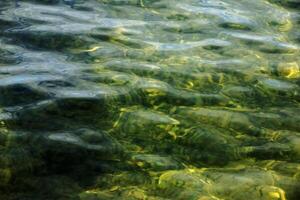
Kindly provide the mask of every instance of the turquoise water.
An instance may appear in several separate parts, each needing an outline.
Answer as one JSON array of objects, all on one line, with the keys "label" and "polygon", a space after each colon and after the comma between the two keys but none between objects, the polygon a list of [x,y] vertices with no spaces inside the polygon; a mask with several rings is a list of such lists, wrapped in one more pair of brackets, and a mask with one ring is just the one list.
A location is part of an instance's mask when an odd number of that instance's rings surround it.
[{"label": "turquoise water", "polygon": [[1,0],[0,5],[0,200],[104,200],[108,199],[151,200],[300,200],[300,9],[300,2],[296,0],[101,0],[18,0]]}]

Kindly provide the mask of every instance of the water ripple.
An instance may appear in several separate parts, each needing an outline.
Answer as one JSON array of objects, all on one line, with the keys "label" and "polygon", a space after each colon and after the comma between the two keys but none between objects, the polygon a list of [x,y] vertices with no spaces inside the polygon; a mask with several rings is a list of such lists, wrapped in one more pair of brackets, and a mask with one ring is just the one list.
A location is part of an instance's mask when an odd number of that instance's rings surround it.
[{"label": "water ripple", "polygon": [[2,0],[0,4],[0,199],[70,199],[74,200],[107,199],[223,199],[241,200],[246,199],[299,199],[300,127],[300,57],[299,53],[300,37],[299,2],[295,0],[255,0],[251,1],[217,0],[70,0],[24,0],[16,1]]}]

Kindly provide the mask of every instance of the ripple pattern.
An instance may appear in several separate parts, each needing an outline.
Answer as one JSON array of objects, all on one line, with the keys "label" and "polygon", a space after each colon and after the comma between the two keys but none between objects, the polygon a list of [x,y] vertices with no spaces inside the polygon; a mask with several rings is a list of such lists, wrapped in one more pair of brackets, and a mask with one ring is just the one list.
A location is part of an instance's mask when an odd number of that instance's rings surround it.
[{"label": "ripple pattern", "polygon": [[0,199],[15,200],[67,200],[131,199],[136,200],[212,200],[216,199],[241,200],[247,199],[268,200],[300,200],[300,4],[298,0],[181,0],[1,0],[0,5]]}]

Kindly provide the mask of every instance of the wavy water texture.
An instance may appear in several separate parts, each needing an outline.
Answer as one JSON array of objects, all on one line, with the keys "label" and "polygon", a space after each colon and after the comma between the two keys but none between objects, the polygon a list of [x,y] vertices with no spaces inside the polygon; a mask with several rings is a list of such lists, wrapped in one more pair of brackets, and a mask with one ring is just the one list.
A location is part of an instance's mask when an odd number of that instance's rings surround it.
[{"label": "wavy water texture", "polygon": [[185,200],[242,200],[246,199],[265,200],[300,200],[300,16],[298,0],[124,0],[1,0],[0,5],[0,199],[11,200],[98,200],[102,199],[163,200],[172,199]]}]

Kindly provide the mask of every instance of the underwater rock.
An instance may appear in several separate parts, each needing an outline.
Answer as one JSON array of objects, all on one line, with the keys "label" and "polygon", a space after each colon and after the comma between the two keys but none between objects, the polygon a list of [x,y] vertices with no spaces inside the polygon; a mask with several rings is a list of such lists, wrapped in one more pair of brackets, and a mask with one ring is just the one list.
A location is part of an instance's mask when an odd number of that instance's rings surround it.
[{"label": "underwater rock", "polygon": [[242,101],[253,101],[257,95],[253,89],[249,87],[237,86],[228,86],[222,89],[222,93],[229,97],[230,98],[236,99]]},{"label": "underwater rock", "polygon": [[281,96],[298,96],[299,94],[299,89],[297,85],[286,81],[284,81],[273,79],[262,79],[264,80],[259,80],[258,85],[258,87],[260,87],[262,91],[268,94],[273,94]]},{"label": "underwater rock", "polygon": [[45,92],[40,90],[33,87],[31,87],[25,84],[17,84],[9,86],[4,86],[2,87],[0,83],[0,93],[1,95],[0,100],[0,104],[3,106],[11,106],[20,105],[28,103],[32,103],[41,100],[46,99],[50,96]]},{"label": "underwater rock", "polygon": [[[295,162],[291,162],[274,160],[267,160],[257,163],[257,165],[269,170],[277,171],[275,172],[278,173],[284,176],[292,177],[296,179],[294,180],[299,180],[300,178],[300,166],[299,164]],[[254,162],[253,165],[255,165]]]},{"label": "underwater rock", "polygon": [[70,40],[70,36],[63,33],[51,32],[47,32],[42,29],[43,30],[35,30],[25,29],[21,31],[13,31],[9,32],[10,36],[14,36],[16,41],[20,42],[18,43],[23,43],[34,48],[38,48],[43,49],[47,48],[56,49],[62,49],[63,47],[76,48],[91,44],[92,39],[86,38],[86,37],[74,34]]},{"label": "underwater rock", "polygon": [[91,170],[97,169],[99,166],[101,169],[101,162],[117,159],[119,157],[123,154],[123,148],[117,141],[113,139],[106,133],[102,131],[96,131],[85,128],[67,132],[45,133],[8,133],[6,145],[1,148],[0,157],[1,163],[0,168],[3,175],[3,181],[7,179],[11,176],[13,179],[17,179],[35,174],[41,174],[58,173],[59,171],[70,172],[76,169],[77,166],[85,166]]},{"label": "underwater rock", "polygon": [[[36,129],[47,128],[52,130],[70,126],[70,124],[77,125],[84,123],[93,124],[95,125],[100,124],[104,126],[107,122],[105,119],[114,111],[123,100],[124,94],[109,90],[70,90],[72,89],[66,90],[60,88],[60,90],[54,89],[52,95],[53,95],[52,99],[40,101],[19,107],[9,107],[4,110],[10,111],[15,119],[16,124],[21,127]],[[51,124],[49,124],[49,120],[51,120]]]},{"label": "underwater rock", "polygon": [[[0,66],[4,64],[15,64],[19,62],[20,62],[20,58],[17,56],[19,55],[17,55],[12,52],[8,51],[4,49],[1,48],[3,48],[2,46],[6,47],[5,46],[5,44],[2,44],[1,39],[0,42],[1,46],[0,51]],[[1,25],[3,24],[4,25],[5,23],[9,23],[10,22],[5,22],[1,21],[1,20],[0,18],[0,23],[1,23],[0,27],[0,31],[2,29]]]},{"label": "underwater rock", "polygon": [[279,63],[277,69],[278,74],[283,77],[285,77],[291,79],[297,78],[300,77],[300,69],[297,63],[296,62],[293,62],[289,63]]},{"label": "underwater rock", "polygon": [[[152,138],[160,139],[167,138],[173,135],[172,129],[176,127],[180,122],[163,113],[155,111],[150,110],[143,110],[134,108],[130,109],[130,107],[128,110],[124,109],[124,112],[121,112],[120,117],[115,124],[115,128],[119,130],[123,136],[133,136],[141,139],[148,140]],[[147,133],[147,137],[145,137],[144,133]]]},{"label": "underwater rock", "polygon": [[96,186],[102,188],[111,188],[116,186],[125,187],[131,185],[151,185],[154,181],[151,176],[147,171],[142,171],[136,168],[134,168],[128,171],[118,172],[117,172],[109,174],[104,174],[98,177],[97,178],[96,182]]},{"label": "underwater rock", "polygon": [[[131,110],[129,109],[122,113],[119,119],[115,124],[116,132],[114,135],[129,139],[133,143],[138,142],[139,147],[151,150],[163,151],[171,152],[183,160],[190,161],[199,161],[202,165],[215,164],[224,165],[230,161],[235,160],[247,155],[248,151],[245,151],[242,146],[242,142],[235,138],[236,134],[224,129],[219,129],[208,125],[202,124],[198,127],[190,128],[184,128],[182,127],[190,124],[181,124],[176,120],[168,116],[161,113],[148,110]],[[147,158],[154,161],[158,158],[141,154],[141,156],[146,156],[145,159]],[[145,167],[143,162],[140,163],[142,168]],[[155,146],[155,144],[159,144],[159,146]]]},{"label": "underwater rock", "polygon": [[129,162],[132,162],[137,166],[143,169],[148,170],[146,169],[162,171],[165,170],[177,169],[182,167],[182,165],[175,160],[170,157],[166,156],[155,155],[151,154],[134,154],[136,155],[132,155],[132,160]]},{"label": "underwater rock", "polygon": [[300,125],[299,104],[300,100],[299,59],[299,14],[296,0],[272,0],[267,1],[201,0],[29,0],[1,0],[0,6],[0,199],[7,200],[97,200],[101,199],[166,200],[214,200],[218,199],[239,200],[299,200]]},{"label": "underwater rock", "polygon": [[282,159],[286,159],[292,154],[292,150],[290,146],[289,145],[275,142],[271,142],[258,146],[251,146],[249,150],[249,155],[258,159],[268,159],[275,158]]},{"label": "underwater rock", "polygon": [[[174,113],[176,117],[177,117],[185,121],[187,120],[191,120],[193,122],[202,123],[207,124],[214,125],[221,128],[227,128],[232,129],[238,131],[242,131],[248,134],[253,135],[257,134],[260,130],[254,126],[256,125],[252,123],[249,116],[246,113],[242,112],[235,112],[227,110],[218,109],[214,109],[199,107],[178,107]],[[184,115],[184,118],[180,117]]]},{"label": "underwater rock", "polygon": [[261,45],[260,50],[265,53],[276,54],[282,54],[297,53],[295,52],[299,51],[299,47],[296,45],[288,43],[280,42],[271,42],[273,43]]},{"label": "underwater rock", "polygon": [[56,145],[61,148],[59,150],[56,148],[52,148],[56,151],[60,151],[65,152],[64,148],[69,149],[76,148],[80,149],[84,149],[88,151],[94,151],[100,154],[106,155],[110,153],[112,154],[117,153],[122,148],[117,146],[119,145],[113,144],[113,143],[111,139],[104,133],[96,132],[90,130],[84,129],[78,129],[80,130],[76,130],[77,134],[67,133],[57,133],[49,134],[46,139],[49,141],[49,145]]},{"label": "underwater rock", "polygon": [[[192,160],[201,162],[202,165],[206,165],[213,164],[223,165],[231,161],[236,160],[247,155],[241,148],[241,142],[237,140],[233,134],[228,131],[223,129],[213,128],[209,126],[203,125],[198,127],[184,130],[182,135],[178,136],[177,142],[182,145],[188,155],[182,155],[182,157],[190,158]],[[190,150],[190,153],[187,151]]]},{"label": "underwater rock", "polygon": [[[292,161],[299,161],[300,159],[300,150],[299,146],[300,142],[300,133],[298,132],[286,130],[279,130],[275,131],[268,131],[270,132],[266,134],[266,138],[269,137],[269,139],[273,142],[277,142],[278,148],[280,143],[281,146],[285,145],[285,149],[289,149],[289,158],[284,158]],[[283,151],[280,153],[281,155],[282,158],[284,154]],[[270,151],[266,149],[267,151],[271,152],[271,149]]]},{"label": "underwater rock", "polygon": [[203,196],[240,200],[244,199],[246,193],[248,198],[259,199],[263,199],[267,200],[274,199],[279,199],[283,200],[286,199],[284,190],[276,186],[276,175],[262,169],[250,168],[241,170],[229,169],[193,169],[178,171],[170,171],[165,173],[160,176],[158,186],[167,195],[171,196],[175,199],[198,199]]},{"label": "underwater rock", "polygon": [[72,132],[52,133],[46,134],[40,139],[39,144],[35,144],[35,146],[40,146],[41,152],[48,165],[54,165],[56,169],[61,169],[65,171],[68,167],[66,166],[73,167],[70,165],[92,164],[93,166],[93,161],[97,161],[94,163],[100,167],[101,167],[101,161],[107,161],[116,159],[121,157],[123,153],[123,148],[117,141],[112,138],[106,133],[102,131],[96,131],[88,129],[79,129]]},{"label": "underwater rock", "polygon": [[149,102],[150,105],[157,104],[162,101],[172,104],[179,105],[226,105],[229,99],[224,96],[217,94],[210,94],[200,93],[195,91],[191,91],[183,89],[178,89],[174,88],[170,85],[164,82],[151,79],[141,79],[135,84],[136,88],[142,92],[141,96],[146,96],[144,101]]}]

